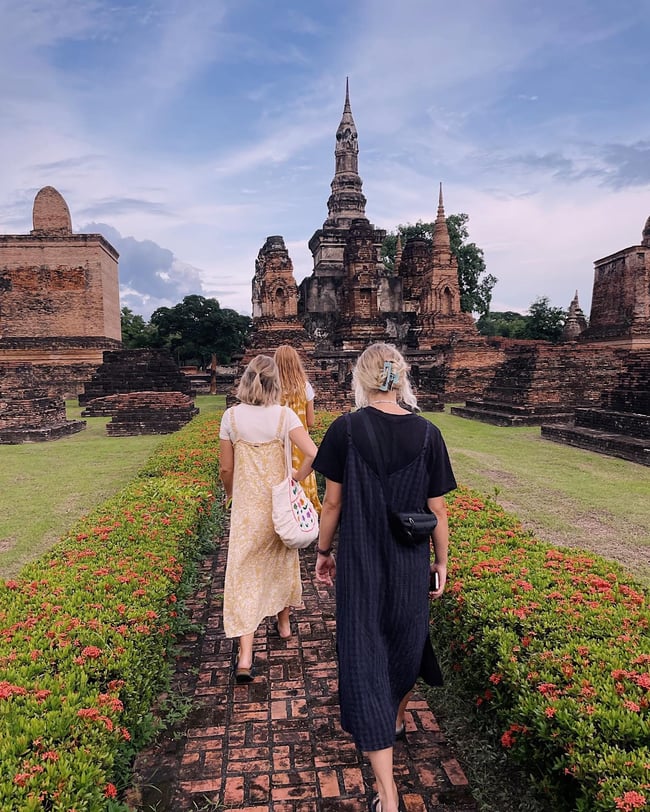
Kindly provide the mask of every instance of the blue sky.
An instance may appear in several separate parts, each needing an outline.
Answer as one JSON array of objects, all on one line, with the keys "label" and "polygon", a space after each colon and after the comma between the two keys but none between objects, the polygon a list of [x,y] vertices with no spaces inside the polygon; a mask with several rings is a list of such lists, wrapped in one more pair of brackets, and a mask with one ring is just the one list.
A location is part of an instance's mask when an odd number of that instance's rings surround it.
[{"label": "blue sky", "polygon": [[44,185],[54,185],[68,202],[75,231],[103,231],[120,252],[121,303],[148,317],[155,307],[174,304],[189,292],[216,297],[223,306],[250,313],[251,283],[256,255],[268,235],[284,235],[298,282],[312,271],[307,241],[325,219],[334,167],[335,132],[341,115],[347,75],[360,147],[359,164],[370,222],[391,231],[397,224],[435,219],[439,181],[443,183],[446,213],[467,212],[471,240],[483,248],[489,272],[498,278],[491,309],[524,311],[535,298],[546,294],[554,305],[567,307],[576,290],[588,315],[595,260],[638,242],[650,208],[650,0],[546,0],[542,3],[513,0],[369,0],[318,2],[291,0],[111,0],[0,0],[0,233],[28,233],[34,195]]}]

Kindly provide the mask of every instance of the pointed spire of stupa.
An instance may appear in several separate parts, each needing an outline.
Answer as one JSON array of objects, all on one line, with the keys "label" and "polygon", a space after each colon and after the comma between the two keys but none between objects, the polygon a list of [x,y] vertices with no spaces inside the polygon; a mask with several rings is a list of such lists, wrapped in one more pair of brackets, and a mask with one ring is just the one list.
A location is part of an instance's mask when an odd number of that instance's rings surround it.
[{"label": "pointed spire of stupa", "polygon": [[434,248],[450,248],[450,239],[446,221],[443,199],[442,182],[440,182],[437,216],[434,225],[432,238]]},{"label": "pointed spire of stupa", "polygon": [[579,303],[578,294],[578,290],[576,290],[574,297],[570,304],[563,330],[562,335],[563,340],[568,341],[575,340],[587,327],[587,322]]},{"label": "pointed spire of stupa", "polygon": [[328,224],[348,226],[351,219],[365,217],[365,206],[366,200],[362,192],[362,181],[358,173],[358,135],[351,109],[349,91],[349,81],[346,77],[346,89],[344,106],[341,120],[336,133],[335,162],[335,174],[331,185],[332,193],[328,201]]},{"label": "pointed spire of stupa", "polygon": [[335,151],[336,159],[336,173],[345,172],[357,174],[358,170],[357,158],[358,154],[358,135],[355,123],[352,114],[349,95],[349,80],[346,76],[346,91],[343,111],[340,123],[337,130],[336,137],[337,142]]}]

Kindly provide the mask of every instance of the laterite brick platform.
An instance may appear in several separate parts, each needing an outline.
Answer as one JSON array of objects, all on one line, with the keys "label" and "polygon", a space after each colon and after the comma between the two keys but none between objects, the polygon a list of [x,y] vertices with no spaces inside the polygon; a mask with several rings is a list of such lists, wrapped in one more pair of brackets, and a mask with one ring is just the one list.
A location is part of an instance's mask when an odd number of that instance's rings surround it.
[{"label": "laterite brick platform", "polygon": [[[204,634],[189,634],[181,642],[174,686],[197,703],[189,719],[159,743],[140,754],[136,763],[134,788],[128,798],[134,809],[156,808],[159,812],[220,808],[250,812],[366,812],[374,793],[370,768],[339,724],[335,646],[335,607],[333,590],[316,584],[313,578],[314,550],[301,552],[305,607],[292,615],[293,638],[285,642],[276,635],[270,618],[259,628],[255,641],[256,679],[249,685],[233,684],[234,645],[223,635],[221,603],[226,553],[225,542],[216,554],[205,559],[192,611],[195,621],[205,627]],[[396,742],[395,763],[404,809],[408,812],[476,812],[463,770],[452,754],[426,702],[416,692],[407,712],[407,742]]]}]

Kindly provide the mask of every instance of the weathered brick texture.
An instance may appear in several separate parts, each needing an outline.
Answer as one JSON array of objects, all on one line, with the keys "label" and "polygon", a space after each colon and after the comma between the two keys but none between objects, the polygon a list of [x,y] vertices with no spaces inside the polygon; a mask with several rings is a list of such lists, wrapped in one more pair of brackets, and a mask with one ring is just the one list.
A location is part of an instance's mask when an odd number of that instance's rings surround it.
[{"label": "weathered brick texture", "polygon": [[51,394],[63,397],[75,396],[100,363],[103,350],[121,346],[121,335],[117,252],[100,234],[73,234],[67,204],[53,187],[45,187],[36,195],[33,212],[33,229],[29,235],[0,235],[0,364],[31,364],[38,368],[40,377]]},{"label": "weathered brick texture", "polygon": [[81,420],[67,421],[65,404],[62,398],[50,395],[48,382],[43,377],[39,368],[27,363],[5,363],[0,366],[0,444],[16,444],[56,439],[82,430],[87,423]]},{"label": "weathered brick texture", "polygon": [[100,399],[112,395],[133,392],[179,392],[190,395],[192,391],[190,378],[182,373],[169,352],[164,350],[136,349],[107,351],[103,354],[103,362],[84,386],[84,390],[79,396],[80,405],[87,406],[86,413],[90,415],[94,413],[92,403],[96,399]]},{"label": "weathered brick texture", "polygon": [[190,397],[180,392],[154,392],[141,391],[123,394],[119,394],[100,399],[102,403],[103,414],[112,414],[111,420],[107,425],[107,434],[111,436],[122,436],[171,433],[178,430],[192,419],[199,411]]}]

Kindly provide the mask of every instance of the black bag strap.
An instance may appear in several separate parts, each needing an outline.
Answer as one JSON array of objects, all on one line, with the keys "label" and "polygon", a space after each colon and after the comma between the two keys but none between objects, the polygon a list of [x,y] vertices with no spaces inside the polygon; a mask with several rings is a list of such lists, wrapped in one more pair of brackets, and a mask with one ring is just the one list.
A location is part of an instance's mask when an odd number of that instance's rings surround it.
[{"label": "black bag strap", "polygon": [[378,442],[375,430],[365,408],[361,408],[359,412],[367,434],[373,454],[375,465],[381,484],[384,495],[385,502],[388,509],[391,510],[391,500],[388,498],[390,493],[388,479],[385,469],[385,462],[381,447]]}]

